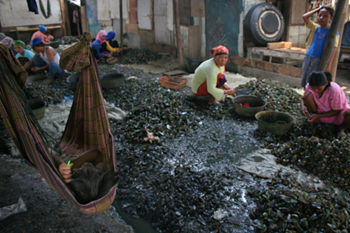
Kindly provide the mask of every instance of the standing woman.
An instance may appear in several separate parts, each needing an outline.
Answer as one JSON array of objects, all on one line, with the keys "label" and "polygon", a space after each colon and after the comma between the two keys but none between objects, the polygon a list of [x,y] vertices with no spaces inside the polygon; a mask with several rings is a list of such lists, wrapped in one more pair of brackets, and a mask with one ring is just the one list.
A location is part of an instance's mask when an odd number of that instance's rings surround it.
[{"label": "standing woman", "polygon": [[112,58],[112,55],[107,52],[102,50],[102,45],[106,40],[107,34],[105,30],[100,30],[97,35],[96,38],[96,39],[91,45],[91,49],[93,54],[95,58],[100,60],[104,60],[107,58]]},{"label": "standing woman", "polygon": [[206,96],[211,95],[208,103],[209,105],[216,104],[221,105],[219,101],[223,98],[225,94],[231,95],[235,95],[235,90],[229,87],[226,83],[226,79],[224,74],[225,70],[225,65],[228,60],[229,50],[224,46],[220,45],[212,49],[213,58],[205,61],[195,70],[195,75],[192,82],[192,90],[195,95],[200,96]]}]

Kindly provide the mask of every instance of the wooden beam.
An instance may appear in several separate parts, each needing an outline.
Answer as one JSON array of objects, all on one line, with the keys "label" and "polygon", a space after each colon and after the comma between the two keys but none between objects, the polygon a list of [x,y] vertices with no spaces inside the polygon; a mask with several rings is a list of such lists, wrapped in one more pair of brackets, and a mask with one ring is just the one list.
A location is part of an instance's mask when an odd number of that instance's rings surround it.
[{"label": "wooden beam", "polygon": [[300,78],[302,74],[302,69],[300,68],[282,64],[272,63],[267,62],[263,61],[249,59],[233,55],[231,55],[230,54],[228,63],[240,66],[245,66],[259,69],[276,73],[289,76]]},{"label": "wooden beam", "polygon": [[61,15],[62,21],[62,25],[64,36],[68,35],[67,34],[66,27],[65,22],[66,24],[66,16],[65,11],[66,13],[65,6],[65,0],[60,0]]},{"label": "wooden beam", "polygon": [[[122,10],[123,6],[122,1],[124,0],[119,0],[120,16],[120,47],[123,48],[123,8]],[[123,52],[121,49],[121,54],[122,56]]]},{"label": "wooden beam", "polygon": [[[325,71],[334,51],[334,45],[337,33],[341,20],[341,16],[346,2],[347,4],[348,0],[338,0],[331,25],[325,42],[322,55],[318,69],[320,71]],[[334,57],[333,61],[338,59],[339,58]]]},{"label": "wooden beam", "polygon": [[179,8],[179,4],[178,0],[173,0],[173,4],[175,20],[176,35],[177,49],[177,55],[179,64],[179,68],[182,68],[183,66],[183,60],[182,47],[181,38],[180,23]]},{"label": "wooden beam", "polygon": [[80,9],[81,15],[81,19],[82,23],[81,21],[82,30],[83,34],[84,32],[88,32],[90,31],[89,28],[87,14],[87,9],[85,4],[83,7],[82,5]]},{"label": "wooden beam", "polygon": [[289,49],[292,47],[292,42],[289,42],[283,41],[281,42],[272,42],[267,44],[267,48],[270,49],[276,49],[280,48]]},{"label": "wooden beam", "polygon": [[342,13],[340,25],[339,32],[340,36],[339,37],[338,46],[335,53],[334,58],[332,62],[331,68],[332,80],[335,81],[337,72],[338,65],[340,52],[341,50],[341,44],[344,28],[345,24],[348,20],[348,8],[346,5]]}]

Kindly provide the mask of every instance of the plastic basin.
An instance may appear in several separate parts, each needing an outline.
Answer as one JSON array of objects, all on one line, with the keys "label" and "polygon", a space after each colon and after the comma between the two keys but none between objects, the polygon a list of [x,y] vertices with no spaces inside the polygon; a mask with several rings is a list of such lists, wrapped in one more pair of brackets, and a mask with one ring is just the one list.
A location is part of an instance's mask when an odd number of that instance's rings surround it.
[{"label": "plastic basin", "polygon": [[190,59],[189,61],[188,59],[188,71],[192,73],[193,73],[198,66],[203,62],[199,60],[194,60]]},{"label": "plastic basin", "polygon": [[46,105],[45,101],[44,101],[40,99],[35,99],[31,100],[28,100],[28,103],[34,114],[37,120],[38,119],[42,119],[44,117]]},{"label": "plastic basin", "polygon": [[[254,117],[256,113],[260,112],[261,111],[265,108],[266,104],[266,101],[256,96],[250,95],[241,95],[234,98],[233,101],[235,109],[235,112],[239,115],[245,117]],[[244,107],[243,105],[247,103],[249,103],[250,107]]]},{"label": "plastic basin", "polygon": [[79,78],[81,73],[79,72],[78,72],[74,74],[68,77],[67,76],[67,81],[72,89],[76,89],[77,85],[79,81]]},{"label": "plastic basin", "polygon": [[58,48],[60,43],[57,41],[53,41],[47,44],[53,48]]},{"label": "plastic basin", "polygon": [[110,73],[112,74],[107,74],[100,76],[100,80],[101,86],[102,88],[107,89],[119,87],[124,85],[125,77],[123,74],[117,73]]},{"label": "plastic basin", "polygon": [[294,117],[287,113],[283,112],[265,111],[261,111],[256,114],[255,117],[258,121],[258,126],[259,130],[272,133],[273,134],[278,135],[282,135],[288,132],[289,128],[290,129],[294,122]]}]

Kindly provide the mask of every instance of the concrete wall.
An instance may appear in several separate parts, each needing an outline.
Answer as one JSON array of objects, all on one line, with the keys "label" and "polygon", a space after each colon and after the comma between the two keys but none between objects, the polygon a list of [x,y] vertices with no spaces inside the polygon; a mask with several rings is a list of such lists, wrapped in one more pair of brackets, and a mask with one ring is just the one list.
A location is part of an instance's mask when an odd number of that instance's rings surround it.
[{"label": "concrete wall", "polygon": [[294,26],[295,25],[290,25],[285,29],[287,34],[286,39],[286,41],[292,42],[292,46],[294,47],[298,47],[305,48],[306,44],[306,40],[308,35],[309,35],[310,31],[306,26],[302,25],[298,25]]},{"label": "concrete wall", "polygon": [[[61,9],[59,0],[50,0],[51,6],[51,15],[47,20],[43,15],[40,10],[39,4],[37,0],[38,10],[39,14],[35,14],[34,12],[29,12],[29,10],[26,1],[22,0],[2,0],[0,3],[0,18],[2,27],[11,27],[28,26],[32,26],[41,24],[45,25],[58,24],[62,24]],[[44,6],[46,11],[46,1],[44,1]]]}]

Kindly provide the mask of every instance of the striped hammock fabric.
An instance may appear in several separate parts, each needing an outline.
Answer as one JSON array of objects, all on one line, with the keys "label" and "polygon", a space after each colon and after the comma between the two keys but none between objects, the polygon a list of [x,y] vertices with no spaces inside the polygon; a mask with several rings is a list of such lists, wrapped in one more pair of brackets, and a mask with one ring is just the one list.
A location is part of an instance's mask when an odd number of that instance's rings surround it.
[{"label": "striped hammock fabric", "polygon": [[[22,89],[28,76],[24,69],[17,60],[11,50],[0,43],[0,114],[9,133],[24,158],[30,163],[36,167],[49,184],[80,211],[85,214],[97,214],[102,212],[108,208],[113,202],[116,194],[116,187],[111,188],[108,194],[98,200],[83,205],[77,202],[67,186],[63,181],[55,165],[48,148],[53,146],[48,137],[41,129],[32,112],[29,106],[25,95]],[[89,63],[81,69],[81,74],[71,110],[65,130],[60,142],[61,147],[68,142],[79,122],[83,122],[84,147],[84,151],[95,148],[101,151],[105,167],[116,172],[116,159],[114,142],[108,119],[98,75],[96,62],[90,52],[89,39],[92,35],[84,33],[85,38],[80,41],[75,48],[80,47],[75,52],[83,52],[89,59]],[[66,60],[70,50],[63,52],[61,59]],[[67,64],[75,61],[70,60]]]}]

